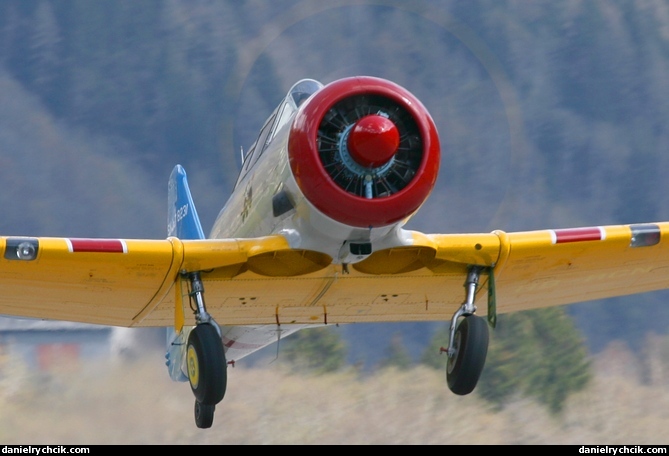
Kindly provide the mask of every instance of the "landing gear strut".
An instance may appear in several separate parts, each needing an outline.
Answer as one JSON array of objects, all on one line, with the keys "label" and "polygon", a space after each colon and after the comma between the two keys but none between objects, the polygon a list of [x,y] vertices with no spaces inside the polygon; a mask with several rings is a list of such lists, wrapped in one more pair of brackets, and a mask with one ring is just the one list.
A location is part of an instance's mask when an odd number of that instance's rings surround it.
[{"label": "landing gear strut", "polygon": [[190,297],[191,301],[195,301],[195,318],[197,324],[189,334],[186,355],[186,359],[189,382],[195,398],[194,416],[197,427],[202,428],[210,428],[213,422],[215,407],[224,397],[227,385],[227,365],[219,329],[216,323],[207,312],[204,302],[204,289],[199,273],[195,272],[188,275],[191,287]]},{"label": "landing gear strut", "polygon": [[446,370],[447,383],[452,392],[459,395],[466,395],[472,392],[476,386],[484,366],[488,348],[489,336],[487,322],[482,318],[474,315],[476,308],[474,301],[476,292],[479,282],[479,278],[483,268],[479,266],[470,266],[465,283],[466,293],[466,300],[455,313],[451,321],[449,343],[447,351],[448,359]]}]

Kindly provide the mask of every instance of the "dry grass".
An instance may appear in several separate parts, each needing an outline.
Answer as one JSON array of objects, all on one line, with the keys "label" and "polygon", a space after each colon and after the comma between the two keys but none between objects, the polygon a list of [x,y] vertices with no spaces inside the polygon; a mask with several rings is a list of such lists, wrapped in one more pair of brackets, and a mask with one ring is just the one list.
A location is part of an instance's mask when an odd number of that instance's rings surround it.
[{"label": "dry grass", "polygon": [[592,385],[585,391],[571,398],[563,416],[556,418],[549,415],[543,407],[527,399],[516,400],[500,412],[494,412],[475,395],[458,397],[451,394],[445,384],[443,373],[420,367],[407,372],[385,371],[365,378],[351,372],[316,377],[292,374],[278,363],[266,368],[235,368],[229,370],[229,384],[227,396],[218,408],[213,428],[206,430],[196,429],[192,415],[193,399],[188,385],[170,381],[158,354],[144,360],[125,364],[117,362],[70,367],[47,375],[31,372],[14,360],[4,360],[0,376],[0,442],[5,444],[669,444],[669,384],[662,359],[656,361],[650,384],[640,384],[635,356],[620,347],[613,347],[597,359],[597,375]]}]

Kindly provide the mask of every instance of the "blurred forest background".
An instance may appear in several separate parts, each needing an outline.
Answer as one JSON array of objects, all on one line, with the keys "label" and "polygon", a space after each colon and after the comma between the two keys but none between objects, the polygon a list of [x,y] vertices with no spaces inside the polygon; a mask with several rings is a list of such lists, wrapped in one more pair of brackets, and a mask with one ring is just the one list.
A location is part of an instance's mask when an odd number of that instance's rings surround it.
[{"label": "blurred forest background", "polygon": [[[8,235],[165,238],[167,179],[175,163],[183,164],[206,232],[232,189],[239,167],[239,149],[251,145],[263,122],[293,83],[306,76],[327,83],[341,77],[364,74],[387,78],[403,85],[423,101],[435,120],[442,139],[441,174],[434,193],[408,227],[428,232],[487,232],[495,229],[522,230],[669,220],[669,4],[663,0],[540,0],[334,1],[256,0],[238,1],[184,0],[5,0],[0,3],[0,179],[2,183],[0,233]],[[647,341],[669,329],[669,292],[654,293],[567,306],[548,319],[558,322],[566,314],[576,330],[561,325],[594,358],[620,342],[642,361],[642,381],[654,378]],[[350,325],[339,329],[350,365],[379,366],[392,354],[404,351],[415,363],[445,325],[429,324]],[[513,344],[491,346],[492,366],[519,352]],[[532,344],[543,335],[541,318],[536,320]],[[526,328],[521,317],[506,327]],[[515,373],[498,371],[506,380]]]}]

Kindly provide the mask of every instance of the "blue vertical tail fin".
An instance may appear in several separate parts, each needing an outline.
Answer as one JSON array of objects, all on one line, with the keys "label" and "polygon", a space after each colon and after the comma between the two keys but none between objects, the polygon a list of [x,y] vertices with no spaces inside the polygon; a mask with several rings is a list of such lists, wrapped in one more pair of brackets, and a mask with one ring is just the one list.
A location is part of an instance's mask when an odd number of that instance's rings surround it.
[{"label": "blue vertical tail fin", "polygon": [[168,237],[176,237],[180,239],[203,239],[205,238],[202,228],[188,185],[186,173],[184,169],[181,165],[176,165],[170,176],[168,187]]},{"label": "blue vertical tail fin", "polygon": [[[176,165],[170,176],[168,186],[168,222],[167,233],[168,237],[176,237],[180,239],[204,239],[204,234],[201,225],[189,188],[185,169],[180,165]],[[191,328],[183,328],[177,333],[173,327],[167,327],[166,332],[166,340],[167,344],[166,363],[170,377],[175,381],[184,382],[188,381],[184,366],[186,342]]]}]

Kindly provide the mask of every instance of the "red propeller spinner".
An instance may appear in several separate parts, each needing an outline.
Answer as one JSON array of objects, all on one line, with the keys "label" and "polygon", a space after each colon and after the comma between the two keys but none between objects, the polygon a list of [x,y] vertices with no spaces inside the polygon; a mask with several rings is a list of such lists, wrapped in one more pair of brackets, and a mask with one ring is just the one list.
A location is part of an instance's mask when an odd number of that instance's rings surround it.
[{"label": "red propeller spinner", "polygon": [[393,157],[397,151],[400,142],[400,138],[398,130],[394,123],[387,118],[380,115],[373,114],[364,117],[357,121],[354,126],[350,131],[347,142],[348,150],[353,160],[362,166],[368,168],[376,168],[389,162]]}]

